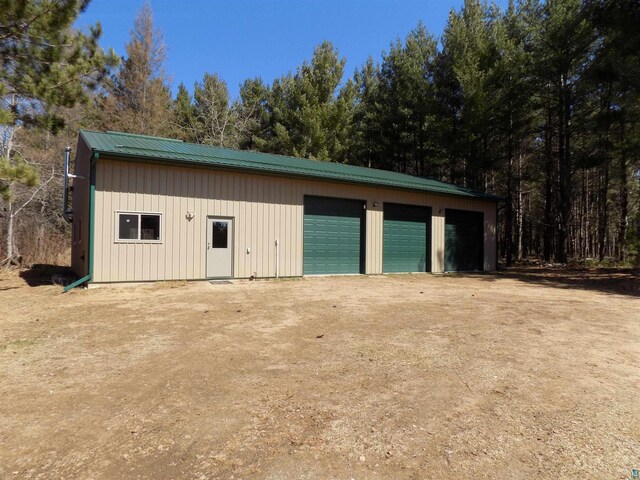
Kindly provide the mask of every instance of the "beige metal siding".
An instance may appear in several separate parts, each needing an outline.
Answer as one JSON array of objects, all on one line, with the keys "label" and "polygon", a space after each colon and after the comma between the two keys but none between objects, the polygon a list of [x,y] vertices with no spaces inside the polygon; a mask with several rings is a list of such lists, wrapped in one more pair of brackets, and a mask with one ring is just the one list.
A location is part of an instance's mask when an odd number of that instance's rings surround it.
[{"label": "beige metal siding", "polygon": [[[383,203],[389,202],[432,206],[432,271],[442,272],[444,263],[444,209],[449,208],[483,211],[485,220],[485,270],[493,270],[495,265],[495,203],[454,197],[319,181],[143,163],[100,159],[97,164],[96,183],[96,225],[94,282],[199,279],[206,278],[206,220],[208,216],[233,217],[235,221],[234,242],[234,277],[271,277],[275,276],[276,238],[280,243],[279,275],[284,276],[302,276],[303,254],[303,210],[304,194],[367,200],[366,229],[366,273],[382,273]],[[116,211],[162,212],[162,243],[115,243]],[[187,212],[195,214],[192,220],[187,219]]]},{"label": "beige metal siding", "polygon": [[90,163],[91,151],[81,137],[77,145],[74,170],[74,174],[86,178],[77,178],[70,181],[74,191],[71,195],[71,204],[73,212],[72,229],[72,250],[71,257],[72,269],[76,275],[83,277],[88,274],[89,230],[89,203],[90,191],[89,187]]}]

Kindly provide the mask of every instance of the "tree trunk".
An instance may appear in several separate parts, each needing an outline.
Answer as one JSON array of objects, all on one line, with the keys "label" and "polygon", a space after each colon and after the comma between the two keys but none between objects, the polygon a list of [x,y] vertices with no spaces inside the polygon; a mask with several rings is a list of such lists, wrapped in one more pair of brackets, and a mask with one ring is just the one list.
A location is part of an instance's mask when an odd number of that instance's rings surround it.
[{"label": "tree trunk", "polygon": [[546,262],[550,261],[553,253],[554,235],[554,230],[555,223],[553,213],[553,176],[554,172],[553,163],[553,152],[552,139],[553,135],[552,118],[552,113],[551,108],[548,108],[545,132],[545,194],[543,244],[543,258]]},{"label": "tree trunk", "polygon": [[606,236],[608,225],[608,198],[609,176],[609,168],[608,161],[605,160],[602,170],[600,179],[599,204],[598,227],[598,258],[601,263],[605,257],[607,243],[606,240]]},{"label": "tree trunk", "polygon": [[625,240],[628,218],[628,178],[627,163],[625,141],[625,120],[623,114],[620,124],[620,142],[621,146],[619,170],[619,204],[620,218],[618,228],[618,261],[625,261]]},{"label": "tree trunk", "polygon": [[555,258],[558,263],[567,263],[569,247],[569,233],[571,213],[571,161],[570,126],[571,112],[570,107],[571,95],[570,88],[567,82],[567,76],[563,74],[561,78],[561,87],[559,93],[559,130],[558,134],[559,148],[559,163],[558,167],[559,181],[559,202],[558,206],[559,214],[559,224]]},{"label": "tree trunk", "polygon": [[516,203],[516,218],[515,227],[516,249],[515,255],[518,260],[522,260],[523,256],[524,230],[523,198],[521,173],[522,165],[522,154],[519,152],[517,162],[516,189],[517,190]]},{"label": "tree trunk", "polygon": [[8,204],[8,223],[7,227],[6,250],[6,256],[8,260],[12,259],[14,255],[14,239],[13,241],[14,233],[14,222],[13,205],[10,201]]},{"label": "tree trunk", "polygon": [[513,148],[512,135],[510,130],[508,140],[508,146],[507,157],[508,161],[507,172],[507,189],[505,215],[505,230],[504,234],[505,256],[506,266],[511,266],[513,255],[512,249],[513,239],[513,205],[512,188],[513,166]]}]

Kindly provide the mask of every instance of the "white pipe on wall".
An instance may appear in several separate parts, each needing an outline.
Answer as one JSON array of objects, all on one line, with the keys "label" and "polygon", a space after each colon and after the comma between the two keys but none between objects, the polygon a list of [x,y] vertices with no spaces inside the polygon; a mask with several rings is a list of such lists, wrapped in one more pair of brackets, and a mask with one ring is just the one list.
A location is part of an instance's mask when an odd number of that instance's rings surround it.
[{"label": "white pipe on wall", "polygon": [[276,254],[275,257],[276,261],[275,270],[275,274],[276,278],[279,278],[279,240],[277,239],[276,238],[275,243]]},{"label": "white pipe on wall", "polygon": [[72,208],[69,207],[69,192],[70,190],[69,179],[80,179],[87,180],[88,177],[72,174],[69,172],[70,164],[71,147],[67,146],[64,151],[63,174],[63,197],[62,201],[63,205],[63,217],[67,222],[71,222],[73,213]]},{"label": "white pipe on wall", "polygon": [[68,181],[69,179],[68,174],[70,155],[71,147],[66,147],[64,151],[63,174],[63,189],[62,196],[63,194],[62,203],[63,207],[62,216],[66,221],[70,221],[70,211],[68,207],[68,194],[69,186]]}]

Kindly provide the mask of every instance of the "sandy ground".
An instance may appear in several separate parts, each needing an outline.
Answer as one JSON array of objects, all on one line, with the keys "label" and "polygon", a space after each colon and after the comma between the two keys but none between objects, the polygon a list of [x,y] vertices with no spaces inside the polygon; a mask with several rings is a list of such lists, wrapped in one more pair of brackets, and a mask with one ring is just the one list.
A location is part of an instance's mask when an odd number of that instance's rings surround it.
[{"label": "sandy ground", "polygon": [[494,275],[456,276],[415,275],[317,278],[225,284],[175,283],[76,291],[62,295],[58,286],[42,285],[34,272],[0,274],[0,478],[100,478],[347,479],[390,478],[627,479],[640,464],[640,273],[627,271],[567,272],[511,270]]}]

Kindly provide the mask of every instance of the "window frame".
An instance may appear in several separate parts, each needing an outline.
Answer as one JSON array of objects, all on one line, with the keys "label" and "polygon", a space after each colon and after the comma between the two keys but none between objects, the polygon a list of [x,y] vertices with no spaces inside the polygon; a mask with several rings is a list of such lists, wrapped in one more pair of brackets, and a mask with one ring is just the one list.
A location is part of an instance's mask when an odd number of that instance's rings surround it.
[{"label": "window frame", "polygon": [[[125,243],[146,244],[159,244],[163,243],[164,221],[162,212],[137,211],[123,210],[116,210],[114,213],[114,243],[127,244]],[[138,219],[138,239],[119,239],[120,215],[135,215]],[[141,217],[142,215],[159,216],[159,240],[142,239]]]}]

